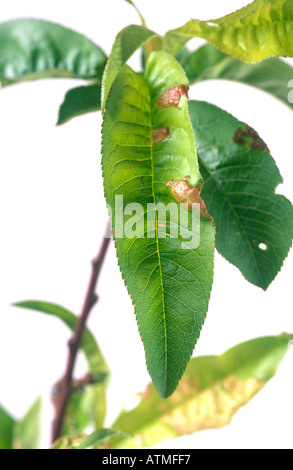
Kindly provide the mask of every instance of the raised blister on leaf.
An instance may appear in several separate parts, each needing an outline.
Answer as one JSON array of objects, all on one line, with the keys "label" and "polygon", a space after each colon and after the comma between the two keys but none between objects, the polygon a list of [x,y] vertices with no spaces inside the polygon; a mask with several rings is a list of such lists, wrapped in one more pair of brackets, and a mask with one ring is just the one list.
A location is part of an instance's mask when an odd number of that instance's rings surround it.
[{"label": "raised blister on leaf", "polygon": [[170,181],[166,183],[166,187],[170,187],[172,196],[175,198],[178,203],[188,204],[188,210],[191,210],[193,208],[193,204],[199,204],[200,214],[202,217],[210,219],[214,225],[213,219],[209,214],[206,207],[205,203],[201,197],[201,193],[203,185],[200,183],[195,187],[190,186],[187,181],[188,177],[184,177],[181,181]]},{"label": "raised blister on leaf", "polygon": [[185,85],[181,85],[172,88],[168,90],[158,99],[156,104],[161,107],[165,108],[172,107],[178,107],[180,102],[180,99],[182,95],[186,96],[188,99],[188,90]]},{"label": "raised blister on leaf", "polygon": [[155,145],[169,137],[170,137],[170,131],[169,127],[161,127],[161,128],[153,130],[152,133],[152,145]]}]

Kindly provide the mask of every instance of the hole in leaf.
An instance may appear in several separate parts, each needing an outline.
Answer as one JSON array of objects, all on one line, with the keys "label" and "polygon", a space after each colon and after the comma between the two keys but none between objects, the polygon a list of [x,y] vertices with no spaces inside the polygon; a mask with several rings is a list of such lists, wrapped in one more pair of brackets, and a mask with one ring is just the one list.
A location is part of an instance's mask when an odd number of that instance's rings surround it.
[{"label": "hole in leaf", "polygon": [[285,195],[284,192],[284,185],[285,184],[281,183],[276,187],[275,192],[275,194],[281,195]]},{"label": "hole in leaf", "polygon": [[268,247],[267,246],[266,244],[262,243],[260,243],[259,246],[260,249],[264,251],[266,251]]}]

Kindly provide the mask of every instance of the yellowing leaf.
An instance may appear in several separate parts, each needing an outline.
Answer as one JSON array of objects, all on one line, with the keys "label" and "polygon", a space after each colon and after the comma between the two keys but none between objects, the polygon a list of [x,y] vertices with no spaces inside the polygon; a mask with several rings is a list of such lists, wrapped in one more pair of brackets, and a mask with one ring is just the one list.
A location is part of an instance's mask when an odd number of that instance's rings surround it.
[{"label": "yellowing leaf", "polygon": [[165,400],[159,397],[153,386],[149,385],[137,407],[129,412],[123,412],[112,426],[133,436],[133,438],[118,436],[111,439],[109,443],[109,448],[133,448],[153,446],[164,440],[207,429],[218,428],[228,425],[238,409],[249,402],[275,374],[281,361],[288,349],[288,345],[293,336],[285,333],[279,336],[258,338],[238,345],[220,356],[208,356],[198,357],[191,360],[177,389],[173,395]]}]

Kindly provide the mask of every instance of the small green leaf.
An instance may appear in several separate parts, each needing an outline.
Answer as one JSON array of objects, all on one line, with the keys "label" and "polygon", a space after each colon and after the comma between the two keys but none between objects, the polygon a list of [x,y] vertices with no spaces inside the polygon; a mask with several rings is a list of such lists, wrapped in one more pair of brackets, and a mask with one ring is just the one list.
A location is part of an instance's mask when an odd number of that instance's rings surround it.
[{"label": "small green leaf", "polygon": [[257,88],[271,94],[293,109],[293,104],[288,101],[288,84],[293,76],[293,67],[281,59],[275,58],[269,59],[258,64],[247,64],[231,57],[209,44],[203,46],[194,52],[192,52],[182,50],[180,54],[181,59],[178,59],[185,71],[191,83],[191,84],[200,82],[204,80],[217,79],[231,80],[243,83]]},{"label": "small green leaf", "polygon": [[12,449],[13,447],[13,440],[15,421],[13,417],[7,413],[7,412],[1,405],[0,407],[0,449]]},{"label": "small green leaf", "polygon": [[93,387],[83,387],[76,390],[71,394],[69,401],[67,405],[66,413],[64,417],[62,431],[62,435],[74,435],[82,433],[92,424],[93,420],[88,411],[88,407],[85,403],[85,396],[87,388],[91,388]]},{"label": "small green leaf", "polygon": [[55,77],[95,79],[101,81],[106,61],[106,57],[101,48],[84,36],[57,24],[42,20],[28,19],[19,19],[0,24],[0,81],[3,86],[18,82],[43,78],[51,78]]},{"label": "small green leaf", "polygon": [[52,450],[67,450],[74,449],[86,438],[86,434],[82,433],[81,434],[73,435],[68,435],[60,437],[57,441],[56,440],[50,448]]},{"label": "small green leaf", "polygon": [[[183,203],[188,194],[200,193],[196,187],[201,181],[197,160],[194,136],[188,113],[188,100],[186,96],[188,81],[182,69],[173,57],[164,52],[156,52],[150,56],[146,69],[146,78],[133,72],[129,67],[124,67],[115,81],[109,96],[103,124],[103,155],[102,162],[106,200],[115,215],[112,219],[115,244],[120,268],[134,305],[139,329],[145,349],[147,366],[158,393],[165,398],[173,393],[184,371],[199,336],[207,311],[213,276],[214,228],[209,217],[201,217],[199,221],[201,238],[199,246],[193,248],[185,241],[191,236],[196,238],[197,230],[191,226],[192,211],[187,211],[189,235],[185,238],[178,221],[170,223],[159,218],[159,204],[165,208],[171,203],[173,212],[179,210],[179,204],[169,187],[173,180],[187,189],[182,193]],[[132,234],[125,228],[132,221],[127,212],[133,203],[139,203],[139,221],[136,225],[137,232]],[[159,234],[162,227],[167,227],[169,231],[165,238]],[[116,200],[122,197],[122,207],[116,208]],[[153,224],[148,225],[147,218],[153,214]],[[171,233],[171,226],[176,233]]]},{"label": "small green leaf", "polygon": [[94,445],[101,444],[105,444],[111,437],[116,436],[130,437],[129,435],[121,431],[114,429],[100,429],[91,434],[84,438],[84,440],[76,447],[74,448],[79,449],[85,449],[89,447],[93,447]]},{"label": "small green leaf", "polygon": [[171,31],[166,34],[165,41],[165,48],[176,55],[184,45],[193,37],[200,37],[205,39],[224,52],[238,59],[252,63],[256,63],[273,56],[293,57],[293,9],[291,0],[256,0],[245,7],[219,19],[206,21],[192,20],[182,27]]},{"label": "small green leaf", "polygon": [[159,36],[152,31],[149,30],[143,26],[130,25],[118,33],[106,66],[102,86],[102,111],[104,112],[108,95],[112,86],[120,71],[134,53],[148,41]]},{"label": "small green leaf", "polygon": [[14,448],[19,449],[37,449],[38,447],[41,431],[41,400],[42,399],[38,398],[21,421],[17,422],[14,429]]},{"label": "small green leaf", "polygon": [[57,125],[63,124],[75,117],[85,114],[98,111],[101,109],[101,85],[89,85],[87,86],[83,86],[72,89],[67,92],[64,101],[61,106],[59,110],[59,115]]},{"label": "small green leaf", "polygon": [[284,334],[274,337],[265,337],[254,339],[236,346],[220,356],[203,356],[192,359],[188,365],[182,380],[174,394],[166,400],[161,399],[157,394],[153,386],[149,385],[142,397],[140,404],[133,410],[128,412],[123,411],[116,421],[113,426],[131,434],[134,438],[126,438],[122,436],[112,438],[106,447],[113,449],[120,448],[135,448],[153,446],[165,440],[207,429],[220,428],[229,424],[233,416],[239,408],[247,404],[265,385],[276,373],[281,362],[288,349],[289,342],[293,339],[293,335]]},{"label": "small green leaf", "polygon": [[[90,372],[93,377],[94,385],[88,385],[80,395],[78,390],[72,395],[68,405],[67,414],[65,418],[65,430],[72,430],[77,433],[89,422],[94,423],[95,427],[99,428],[103,425],[106,413],[106,397],[107,381],[109,373],[108,367],[95,339],[90,330],[86,329],[85,330],[81,346],[88,362]],[[36,311],[55,316],[61,320],[74,332],[77,320],[77,318],[73,313],[62,307],[51,303],[33,300],[29,301],[14,303],[15,306]]]},{"label": "small green leaf", "polygon": [[280,270],[292,244],[293,230],[293,215],[292,204],[284,196],[276,194],[275,190],[283,181],[275,162],[269,153],[266,145],[255,131],[226,112],[208,103],[192,101],[190,105],[190,115],[196,137],[201,172],[204,179],[203,198],[216,224],[216,248],[228,261],[237,266],[248,281],[264,289],[268,287]]},{"label": "small green leaf", "polygon": [[140,11],[136,6],[132,0],[124,0],[128,3],[135,9],[139,16],[141,21],[142,26],[146,26],[146,22],[143,16]]},{"label": "small green leaf", "polygon": [[[83,338],[81,347],[88,361],[90,372],[95,375],[97,380],[101,374],[103,380],[108,372],[109,371],[104,358],[93,335],[90,330],[86,329]],[[36,311],[57,317],[65,323],[69,327],[72,332],[74,332],[77,320],[76,315],[64,308],[58,305],[47,302],[33,300],[20,302],[12,304],[16,307],[18,307]]]}]

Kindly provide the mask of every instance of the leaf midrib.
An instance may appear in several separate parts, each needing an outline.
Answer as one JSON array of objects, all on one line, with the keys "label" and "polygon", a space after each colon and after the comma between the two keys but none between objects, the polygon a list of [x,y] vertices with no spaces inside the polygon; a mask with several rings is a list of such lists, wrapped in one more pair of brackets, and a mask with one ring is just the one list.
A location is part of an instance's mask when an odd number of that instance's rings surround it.
[{"label": "leaf midrib", "polygon": [[[160,251],[159,247],[158,230],[158,218],[156,198],[155,194],[154,185],[155,180],[154,169],[154,162],[153,145],[150,146],[151,154],[151,158],[152,180],[152,196],[154,201],[155,211],[155,215],[156,227],[155,225],[156,241],[158,258],[160,275],[161,284],[162,300],[162,308],[164,327],[164,334],[165,354],[164,359],[165,365],[164,388],[164,395],[166,395],[167,389],[167,368],[168,360],[167,362],[168,352],[167,338],[166,317],[165,304],[163,275],[161,261]],[[152,130],[151,113],[150,116],[150,141],[152,141]]]}]

